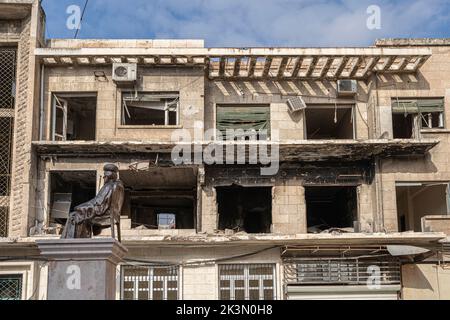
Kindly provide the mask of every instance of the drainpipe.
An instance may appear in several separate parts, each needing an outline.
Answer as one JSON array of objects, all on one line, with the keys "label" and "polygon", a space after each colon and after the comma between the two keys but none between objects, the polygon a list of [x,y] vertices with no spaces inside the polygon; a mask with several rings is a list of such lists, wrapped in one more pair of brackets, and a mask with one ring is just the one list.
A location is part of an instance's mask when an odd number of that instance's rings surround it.
[{"label": "drainpipe", "polygon": [[39,141],[43,141],[43,135],[44,115],[44,74],[45,68],[44,64],[41,65],[40,82],[40,106],[39,133]]},{"label": "drainpipe", "polygon": [[[376,203],[376,213],[375,232],[385,232],[384,221],[384,217],[383,194],[382,169],[381,163],[381,159],[377,156],[374,160],[375,170],[375,181]],[[379,94],[378,89],[379,85],[378,80],[378,76],[376,73],[374,76],[375,78],[376,100],[374,108],[374,112],[375,120],[374,118],[375,132],[375,138],[379,138],[380,134],[380,111],[378,107],[379,105]]]}]

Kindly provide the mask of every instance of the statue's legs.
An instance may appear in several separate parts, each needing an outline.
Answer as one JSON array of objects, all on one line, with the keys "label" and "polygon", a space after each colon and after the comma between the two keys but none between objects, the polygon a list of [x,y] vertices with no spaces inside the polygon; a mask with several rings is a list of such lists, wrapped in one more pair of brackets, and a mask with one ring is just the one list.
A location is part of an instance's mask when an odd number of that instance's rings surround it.
[{"label": "statue's legs", "polygon": [[80,223],[76,224],[77,218],[76,220],[78,212],[71,212],[68,219],[67,220],[65,227],[62,234],[61,235],[61,239],[87,238],[91,238],[92,234],[92,227],[89,221],[85,220]]}]

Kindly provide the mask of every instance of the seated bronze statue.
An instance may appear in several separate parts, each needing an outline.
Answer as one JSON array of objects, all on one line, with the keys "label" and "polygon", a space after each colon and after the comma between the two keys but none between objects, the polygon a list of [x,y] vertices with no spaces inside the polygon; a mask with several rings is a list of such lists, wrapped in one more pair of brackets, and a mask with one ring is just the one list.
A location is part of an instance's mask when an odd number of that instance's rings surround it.
[{"label": "seated bronze statue", "polygon": [[113,164],[106,164],[103,169],[104,171],[104,184],[95,197],[91,200],[75,207],[73,212],[70,213],[63,231],[61,237],[66,239],[75,238],[91,238],[93,234],[98,236],[102,229],[111,227],[111,236],[115,239],[115,228],[117,228],[118,239],[120,242],[120,214],[124,199],[124,187],[122,182],[118,178],[118,167]]}]

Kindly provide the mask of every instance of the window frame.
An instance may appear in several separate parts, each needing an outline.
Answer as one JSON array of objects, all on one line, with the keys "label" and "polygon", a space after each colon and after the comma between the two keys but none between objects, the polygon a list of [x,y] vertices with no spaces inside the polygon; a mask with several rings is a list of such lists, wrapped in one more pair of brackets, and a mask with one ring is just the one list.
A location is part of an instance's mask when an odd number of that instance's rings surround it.
[{"label": "window frame", "polygon": [[[177,213],[175,212],[168,212],[172,210],[158,210],[154,213],[156,213],[157,217],[156,217],[158,229],[159,230],[163,229],[164,230],[169,229],[167,230],[172,230],[177,229],[176,226]],[[167,227],[169,228],[162,228],[159,223],[160,215],[169,215],[173,216],[174,220],[174,226],[173,228]],[[170,224],[167,224],[163,226],[170,226]]]},{"label": "window frame", "polygon": [[[356,103],[351,103],[321,104],[313,103],[315,104],[307,104],[307,108],[304,110],[303,123],[303,128],[304,140],[314,141],[314,140],[318,141],[333,140],[357,140],[357,126],[356,122],[357,118],[356,111],[357,111],[357,107]],[[308,109],[329,109],[333,110],[338,109],[350,109],[351,113],[352,138],[348,139],[340,139],[336,138],[328,139],[314,139],[308,138],[307,125],[307,118],[306,113]]]},{"label": "window frame", "polygon": [[[168,92],[154,91],[135,91],[135,92],[123,90],[124,91],[120,91],[119,98],[120,111],[118,120],[119,128],[180,128],[181,126],[181,119],[180,114],[181,110],[180,95],[179,91]],[[161,100],[165,99],[164,100],[165,106],[164,124],[125,124],[126,103],[125,96],[128,94],[155,95],[159,95]],[[169,124],[170,120],[170,104],[167,103],[169,99],[175,99],[171,102],[176,102],[176,124]],[[175,98],[172,96],[176,96]]]},{"label": "window frame", "polygon": [[[442,111],[433,111],[431,112],[427,111],[423,112],[420,110],[420,106],[417,106],[417,112],[405,112],[405,114],[411,114],[412,122],[412,134],[410,139],[416,139],[420,137],[420,133],[425,132],[438,132],[447,130],[445,106],[445,97],[391,97],[391,110],[392,128],[394,128],[393,119],[393,114],[403,114],[400,112],[394,112],[394,102],[398,104],[404,102],[404,103],[417,101],[436,100],[442,100],[443,107]],[[423,126],[424,122],[427,123],[426,114],[438,113],[440,118],[442,118],[438,122],[442,121],[442,127],[438,126],[437,127]]]},{"label": "window frame", "polygon": [[[131,280],[134,284],[132,289],[124,289],[125,277],[125,268],[148,268],[146,277],[150,278],[147,281],[148,287],[147,285],[148,300],[153,300],[154,290],[153,282],[155,277],[160,277],[164,279],[158,279],[155,281],[163,281],[163,286],[161,290],[157,290],[163,292],[163,299],[157,299],[160,300],[167,300],[168,294],[169,291],[176,291],[177,299],[178,301],[181,297],[181,271],[179,266],[175,266],[163,265],[159,266],[155,265],[138,265],[134,266],[121,264],[120,267],[120,300],[125,300],[124,295],[125,291],[131,291],[133,294],[133,300],[139,300],[139,280],[138,276],[129,276],[135,279]],[[176,276],[160,276],[154,275],[154,270],[157,268],[167,268],[171,269],[176,270]],[[171,281],[170,277],[176,277],[177,284],[176,290],[168,290],[168,282]],[[140,291],[146,291],[145,289]]]},{"label": "window frame", "polygon": [[13,276],[20,277],[20,291],[18,295],[21,298],[17,299],[0,299],[0,301],[15,300],[24,300],[26,296],[26,272],[24,271],[14,271],[10,270],[12,271],[0,271],[0,277]]},{"label": "window frame", "polygon": [[[93,91],[81,92],[76,91],[74,92],[50,92],[50,101],[51,105],[50,116],[51,121],[50,126],[50,132],[49,136],[52,141],[58,141],[62,142],[71,141],[67,139],[68,113],[68,101],[67,99],[80,97],[95,98],[96,102],[95,115],[94,124],[95,122],[95,128],[94,139],[88,141],[95,141],[97,136],[97,121],[98,99],[98,92]],[[61,134],[56,133],[56,112],[57,108],[61,110],[63,114],[62,125],[62,130]],[[80,141],[82,140],[70,140],[72,141]],[[57,140],[56,137],[61,138]]]},{"label": "window frame", "polygon": [[[259,294],[259,300],[266,300],[264,296],[264,291],[268,288],[272,290],[272,300],[278,300],[277,279],[277,268],[276,263],[237,263],[231,264],[218,264],[218,297],[220,301],[224,299],[221,294],[222,291],[227,291],[223,289],[226,288],[230,293],[229,301],[236,300],[235,283],[237,281],[244,281],[244,287],[238,287],[244,289],[244,300],[250,300],[250,290],[255,287],[250,287],[250,280],[258,280],[259,284],[258,288]],[[272,267],[272,275],[267,275],[262,274],[254,275],[250,275],[249,273],[251,267]],[[225,269],[243,268],[243,275],[225,275],[221,274],[222,268]],[[272,287],[264,287],[264,280],[272,280]],[[229,287],[221,287],[221,280],[230,281]]]},{"label": "window frame", "polygon": [[[227,138],[226,134],[219,129],[218,122],[219,108],[225,108],[229,107],[231,108],[244,107],[248,108],[257,107],[263,107],[268,108],[268,119],[266,120],[268,124],[268,128],[266,130],[267,135],[260,135],[258,131],[255,130],[256,135],[254,136],[256,141],[270,141],[272,138],[271,130],[272,132],[272,117],[271,113],[272,109],[272,105],[269,103],[214,103],[214,130],[215,128],[214,140],[219,140],[218,133],[220,133],[221,141],[239,141],[240,139],[236,137],[232,140]],[[241,129],[245,132],[250,130]],[[240,128],[236,130],[241,130]],[[248,135],[244,137],[249,137]]]}]

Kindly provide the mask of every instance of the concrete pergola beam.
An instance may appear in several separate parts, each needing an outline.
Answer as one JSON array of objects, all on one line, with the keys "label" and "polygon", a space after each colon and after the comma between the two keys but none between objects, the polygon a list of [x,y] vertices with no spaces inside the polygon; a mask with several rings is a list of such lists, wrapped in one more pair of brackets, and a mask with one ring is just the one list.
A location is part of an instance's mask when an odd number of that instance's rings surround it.
[{"label": "concrete pergola beam", "polygon": [[[35,48],[35,54],[45,65],[101,65],[124,62],[130,62],[148,65],[157,65],[168,66],[172,65],[185,66],[205,65],[206,75],[211,79],[237,80],[248,79],[283,79],[288,78],[319,79],[323,78],[334,79],[342,78],[364,79],[374,72],[412,73],[417,71],[432,54],[430,48],[385,48],[381,47],[357,48],[138,48],[134,47],[112,48]],[[289,61],[297,61],[293,68],[292,72],[285,72]],[[229,61],[232,61],[232,71],[228,72]],[[341,61],[332,69],[334,60]],[[244,64],[240,61],[250,61]],[[302,67],[306,72],[300,72]]]}]

